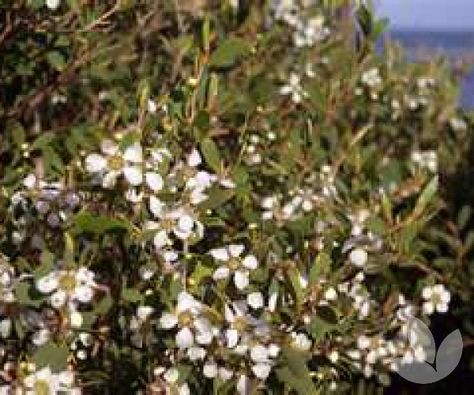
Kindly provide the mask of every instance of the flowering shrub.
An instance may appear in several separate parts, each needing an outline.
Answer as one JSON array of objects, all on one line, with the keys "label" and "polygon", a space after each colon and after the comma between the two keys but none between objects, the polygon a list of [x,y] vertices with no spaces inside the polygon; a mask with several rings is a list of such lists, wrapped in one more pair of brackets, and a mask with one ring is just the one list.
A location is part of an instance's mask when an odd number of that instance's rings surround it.
[{"label": "flowering shrub", "polygon": [[426,358],[422,348],[413,348],[406,337],[411,317],[425,319],[449,311],[452,292],[470,296],[470,288],[451,266],[432,264],[447,251],[437,251],[433,228],[446,224],[438,214],[447,207],[439,177],[455,172],[473,122],[456,107],[456,92],[445,64],[408,65],[396,48],[389,47],[384,56],[375,55],[372,44],[382,26],[363,5],[357,10],[358,48],[349,48],[331,8],[312,1],[259,3],[225,2],[216,6],[203,2],[129,2],[21,1],[5,8],[6,33],[1,42],[6,54],[1,68],[2,92],[1,178],[0,275],[0,393],[35,393],[119,391],[159,394],[218,393],[344,393],[359,376],[385,387],[401,365]]}]

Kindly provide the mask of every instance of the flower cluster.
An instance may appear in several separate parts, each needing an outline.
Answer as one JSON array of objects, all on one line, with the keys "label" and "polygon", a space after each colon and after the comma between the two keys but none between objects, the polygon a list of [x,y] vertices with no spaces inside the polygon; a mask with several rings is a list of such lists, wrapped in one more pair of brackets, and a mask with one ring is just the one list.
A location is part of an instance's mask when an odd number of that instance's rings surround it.
[{"label": "flower cluster", "polygon": [[[50,0],[43,3],[56,12],[47,22],[56,21],[62,33],[77,25],[81,41],[100,55],[87,57],[88,71],[79,71],[72,90],[53,87],[38,95],[48,112],[32,111],[35,123],[30,130],[8,122],[8,138],[0,137],[0,157],[13,160],[6,177],[2,175],[0,241],[0,393],[82,393],[115,392],[158,394],[251,394],[260,392],[314,394],[338,390],[360,378],[384,386],[407,364],[427,359],[428,350],[410,339],[413,318],[427,323],[438,314],[446,314],[459,295],[451,287],[461,282],[436,260],[440,250],[430,239],[438,236],[465,255],[470,251],[429,229],[439,207],[438,172],[444,169],[449,143],[435,148],[430,128],[461,134],[469,129],[469,118],[451,109],[434,107],[443,82],[434,70],[401,67],[397,61],[349,52],[338,33],[333,41],[323,2],[308,0],[274,0],[271,7],[272,19],[251,2],[230,1],[219,4],[218,18],[206,7],[207,20],[195,20],[185,1],[176,9],[158,2],[152,11],[147,5],[106,8],[105,4],[82,16],[82,7],[68,14],[68,23],[61,25],[60,11],[70,8],[70,3]],[[45,61],[60,72],[75,60],[61,61],[64,51],[55,49]],[[115,44],[116,28],[133,30],[133,49]],[[469,220],[468,209],[449,225],[453,235],[464,235]],[[61,113],[62,108],[82,104],[87,110],[76,117]],[[55,81],[61,85],[69,76],[68,68]],[[95,48],[103,28],[109,38]],[[115,62],[132,62],[122,68],[114,74]],[[48,40],[59,47],[70,39]],[[159,21],[178,20],[178,28]]]},{"label": "flower cluster", "polygon": [[299,48],[304,47],[310,47],[326,39],[330,35],[330,30],[326,23],[325,18],[321,15],[315,15],[307,11],[312,9],[316,2],[311,0],[302,2],[295,0],[290,1],[286,0],[282,1],[278,0],[273,2],[273,15],[276,20],[281,21],[289,26],[293,29],[293,41],[295,46]]}]

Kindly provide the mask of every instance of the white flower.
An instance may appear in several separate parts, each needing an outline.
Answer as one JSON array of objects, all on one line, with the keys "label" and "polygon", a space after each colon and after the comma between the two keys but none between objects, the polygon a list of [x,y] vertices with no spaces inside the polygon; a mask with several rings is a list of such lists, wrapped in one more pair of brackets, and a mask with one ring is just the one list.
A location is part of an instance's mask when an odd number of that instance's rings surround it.
[{"label": "white flower", "polygon": [[46,5],[49,9],[54,10],[58,8],[61,2],[61,0],[46,0]]},{"label": "white flower", "polygon": [[[235,301],[230,305],[225,304],[225,321],[229,324],[229,328],[224,331],[224,335],[228,348],[236,348],[245,336],[247,332],[257,335],[267,335],[269,330],[268,326],[262,321],[254,317],[248,313],[248,306],[245,300],[238,300],[240,301]],[[245,344],[243,348],[246,348]]]},{"label": "white flower", "polygon": [[432,314],[436,311],[440,313],[444,313],[448,311],[448,307],[451,297],[450,293],[443,284],[437,284],[432,287],[428,286],[422,289],[422,296],[425,301],[422,307],[423,312],[428,315]]},{"label": "white flower", "polygon": [[27,376],[23,380],[23,384],[26,390],[26,394],[36,395],[37,394],[77,393],[78,388],[73,388],[74,378],[74,374],[68,371],[64,371],[56,374],[52,373],[50,367],[48,366]]},{"label": "white flower", "polygon": [[94,273],[83,266],[76,270],[55,270],[43,277],[39,278],[36,282],[36,287],[42,294],[50,294],[50,301],[52,306],[56,308],[60,308],[67,304],[71,310],[75,310],[76,303],[89,303],[92,299],[94,295],[94,290],[96,286],[94,279]]},{"label": "white flower", "polygon": [[28,189],[33,189],[37,184],[37,178],[34,173],[30,173],[23,181],[23,185]]},{"label": "white flower", "polygon": [[292,339],[291,344],[293,347],[303,351],[308,351],[312,348],[312,343],[309,337],[304,333],[300,333],[292,332],[290,335]]},{"label": "white flower", "polygon": [[263,307],[264,306],[264,302],[262,293],[260,292],[253,292],[247,296],[247,301],[248,305],[252,307],[254,309],[258,309]]},{"label": "white flower", "polygon": [[241,375],[238,380],[237,383],[236,388],[239,395],[248,395],[250,391],[250,385],[249,378],[245,375]]},{"label": "white flower", "polygon": [[202,312],[202,304],[187,292],[183,291],[178,295],[178,299],[175,311],[168,313],[163,313],[160,319],[161,328],[170,329],[176,327],[180,328],[176,335],[175,340],[178,347],[182,349],[187,349],[192,347],[197,343],[202,345],[206,345],[211,343],[213,337],[213,333],[211,324],[207,318],[203,317]]},{"label": "white flower", "polygon": [[140,322],[145,322],[148,318],[154,311],[154,308],[150,306],[139,306],[137,309],[137,318],[138,318]]},{"label": "white flower", "polygon": [[332,301],[337,299],[337,291],[332,287],[330,287],[330,288],[326,290],[324,294],[324,298],[329,301]]},{"label": "white flower", "polygon": [[280,95],[291,95],[291,98],[294,103],[297,104],[301,102],[303,98],[307,96],[307,93],[302,89],[300,81],[300,77],[295,73],[291,73],[288,83],[280,88]]},{"label": "white flower", "polygon": [[362,335],[357,338],[357,347],[361,350],[363,350],[369,348],[371,341],[367,336],[363,335]]},{"label": "white flower", "polygon": [[7,338],[9,335],[11,330],[12,324],[11,320],[8,318],[0,320],[0,337]]},{"label": "white flower", "polygon": [[306,21],[300,21],[295,24],[296,30],[293,36],[294,43],[297,47],[312,46],[318,42],[322,41],[330,34],[330,30],[324,26],[324,18],[321,16],[315,16]]},{"label": "white flower", "polygon": [[251,270],[255,270],[258,266],[258,262],[255,256],[250,254],[242,258],[240,257],[244,250],[244,246],[242,245],[232,244],[228,246],[211,250],[209,253],[214,259],[224,263],[222,266],[215,270],[213,276],[214,280],[220,280],[228,278],[233,273],[234,284],[238,289],[243,290],[249,285],[249,275]]},{"label": "white flower", "polygon": [[412,162],[419,166],[421,168],[425,168],[431,172],[435,174],[438,170],[438,162],[437,153],[434,151],[423,151],[425,152],[415,150],[411,154],[411,158]]},{"label": "white flower", "polygon": [[330,363],[336,364],[339,359],[339,354],[335,349],[328,354],[328,359],[332,362]]},{"label": "white flower", "polygon": [[149,99],[148,98],[147,104],[147,108],[148,112],[152,113],[152,114],[156,113],[157,109],[157,105],[156,104],[153,100]]},{"label": "white flower", "polygon": [[[6,263],[0,263],[0,302],[5,303],[9,303],[14,302],[15,298],[14,292],[14,288],[15,270],[10,264]],[[0,259],[2,258],[0,255]]]},{"label": "white flower", "polygon": [[217,376],[218,372],[218,367],[216,363],[214,362],[206,362],[203,367],[203,373],[205,377],[210,378],[214,378]]},{"label": "white flower", "polygon": [[42,328],[44,329],[40,329],[33,334],[32,339],[32,343],[37,346],[40,346],[47,343],[50,339],[51,338],[51,334],[50,330],[46,329]]},{"label": "white flower", "polygon": [[379,69],[375,67],[370,69],[362,74],[361,80],[363,84],[368,86],[368,87],[372,88],[382,83],[382,79],[379,73]]},{"label": "white flower", "polygon": [[145,173],[145,182],[148,187],[154,192],[158,192],[159,191],[163,188],[164,182],[162,177],[159,173],[150,171]]},{"label": "white flower", "polygon": [[273,363],[273,359],[277,357],[279,352],[279,347],[275,345],[266,346],[259,344],[257,344],[250,348],[250,357],[254,364],[251,369],[256,377],[262,380],[266,380],[271,371]]},{"label": "white flower", "polygon": [[71,327],[75,328],[79,328],[81,327],[83,322],[83,318],[81,313],[76,311],[73,311],[70,316],[70,321]]},{"label": "white flower", "polygon": [[130,185],[135,186],[142,184],[143,178],[142,164],[143,160],[142,147],[140,143],[136,142],[127,147],[123,154],[116,143],[108,139],[102,140],[101,148],[102,154],[94,153],[87,155],[85,162],[86,170],[99,178],[104,188],[114,188],[118,178],[123,175]]},{"label": "white flower", "polygon": [[354,265],[358,267],[362,267],[366,264],[368,257],[368,255],[366,251],[360,248],[355,248],[350,252],[349,257],[350,262]]},{"label": "white flower", "polygon": [[192,237],[198,238],[202,238],[204,233],[204,226],[197,218],[197,213],[182,207],[172,210],[167,210],[165,204],[156,197],[150,196],[150,210],[159,220],[159,222],[153,221],[146,222],[145,227],[146,230],[155,230],[156,232],[153,241],[157,250],[161,250],[166,246],[174,244],[170,236],[172,233],[179,239],[186,240]]}]

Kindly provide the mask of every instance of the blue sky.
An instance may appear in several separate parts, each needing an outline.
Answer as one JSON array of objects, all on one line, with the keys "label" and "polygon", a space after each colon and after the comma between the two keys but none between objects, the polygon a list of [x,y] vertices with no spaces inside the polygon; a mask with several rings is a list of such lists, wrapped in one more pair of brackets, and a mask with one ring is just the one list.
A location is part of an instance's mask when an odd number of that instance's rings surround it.
[{"label": "blue sky", "polygon": [[474,31],[474,0],[373,0],[380,16],[388,16],[391,21],[391,28],[413,29],[424,30],[467,30]]}]

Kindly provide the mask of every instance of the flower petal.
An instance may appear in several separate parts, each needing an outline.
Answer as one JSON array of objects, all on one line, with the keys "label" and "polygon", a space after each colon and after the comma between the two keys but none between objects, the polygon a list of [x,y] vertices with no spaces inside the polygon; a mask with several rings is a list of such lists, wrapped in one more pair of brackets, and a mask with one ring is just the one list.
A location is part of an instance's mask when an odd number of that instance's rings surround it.
[{"label": "flower petal", "polygon": [[113,141],[109,139],[103,139],[101,143],[101,151],[105,154],[109,155],[110,156],[117,154],[117,153],[119,149],[117,144]]},{"label": "flower petal", "polygon": [[76,287],[74,294],[75,298],[81,302],[83,303],[87,303],[91,301],[93,297],[93,291],[91,287],[87,286],[78,286],[80,287]]},{"label": "flower petal", "polygon": [[230,274],[230,269],[228,268],[229,267],[223,266],[219,268],[215,270],[215,271],[213,274],[213,279],[217,281],[218,280],[222,280],[228,278]]},{"label": "flower petal", "polygon": [[165,204],[155,196],[150,196],[149,201],[149,208],[152,213],[155,217],[160,218],[162,215]]},{"label": "flower petal", "polygon": [[243,245],[231,244],[228,248],[231,256],[234,257],[239,257],[242,253],[244,251],[244,247]]},{"label": "flower petal", "polygon": [[123,159],[129,162],[136,163],[142,163],[143,161],[143,152],[141,144],[138,142],[136,142],[126,148],[124,153],[123,155]]},{"label": "flower petal", "polygon": [[166,329],[170,329],[176,326],[178,322],[178,320],[176,316],[170,313],[163,313],[160,319],[160,324],[162,328]]},{"label": "flower petal", "polygon": [[161,249],[168,244],[170,240],[166,231],[165,230],[161,230],[155,234],[153,241],[155,248],[159,250]]},{"label": "flower petal", "polygon": [[250,392],[250,385],[248,377],[245,375],[241,375],[238,380],[236,387],[236,389],[239,394],[240,395],[248,395]]},{"label": "flower petal", "polygon": [[89,155],[88,155],[85,160],[85,167],[87,172],[92,173],[97,173],[102,171],[106,168],[107,164],[107,160],[103,156],[99,154],[94,153]]},{"label": "flower petal", "polygon": [[202,161],[200,153],[195,149],[193,149],[193,150],[188,157],[187,162],[188,166],[193,167],[195,167],[199,165]]},{"label": "flower petal", "polygon": [[249,276],[248,272],[241,271],[237,271],[234,275],[234,283],[237,288],[241,290],[245,289],[249,284]]},{"label": "flower petal", "polygon": [[51,273],[51,274],[41,278],[36,281],[36,288],[42,293],[49,293],[56,289],[58,286],[58,279],[56,274],[55,273]]},{"label": "flower petal", "polygon": [[141,168],[134,166],[127,166],[123,168],[123,172],[126,179],[131,185],[135,186],[140,185],[143,181],[143,176]]},{"label": "flower petal", "polygon": [[145,179],[146,183],[151,190],[155,192],[160,191],[163,187],[163,179],[161,175],[157,173],[153,172],[147,172],[145,175]]},{"label": "flower petal", "polygon": [[233,348],[238,344],[239,338],[239,334],[237,330],[235,329],[229,329],[225,331],[225,336],[227,343],[227,347],[229,348]]},{"label": "flower petal", "polygon": [[180,348],[188,348],[194,345],[194,337],[192,332],[189,328],[185,327],[184,327],[176,334],[176,338],[175,338],[177,346]]},{"label": "flower petal", "polygon": [[210,250],[209,253],[214,259],[222,261],[228,261],[230,257],[229,258],[229,253],[227,249],[223,247],[222,248],[218,248]]},{"label": "flower petal", "polygon": [[252,371],[255,375],[258,378],[262,380],[266,380],[270,373],[271,369],[271,365],[266,363],[261,363],[257,364],[252,367]]},{"label": "flower petal", "polygon": [[58,290],[52,294],[50,300],[53,307],[58,309],[62,307],[66,303],[67,297],[67,293],[62,290]]},{"label": "flower petal", "polygon": [[117,179],[120,175],[121,173],[117,171],[109,171],[104,177],[102,181],[102,184],[103,188],[108,188],[106,189],[112,188],[116,185]]},{"label": "flower petal", "polygon": [[251,270],[255,270],[258,266],[258,262],[255,256],[253,255],[248,255],[243,259],[242,263],[245,267]]},{"label": "flower petal", "polygon": [[264,306],[264,302],[262,293],[260,292],[253,292],[247,296],[247,301],[250,306],[255,309],[258,309],[263,307]]}]

